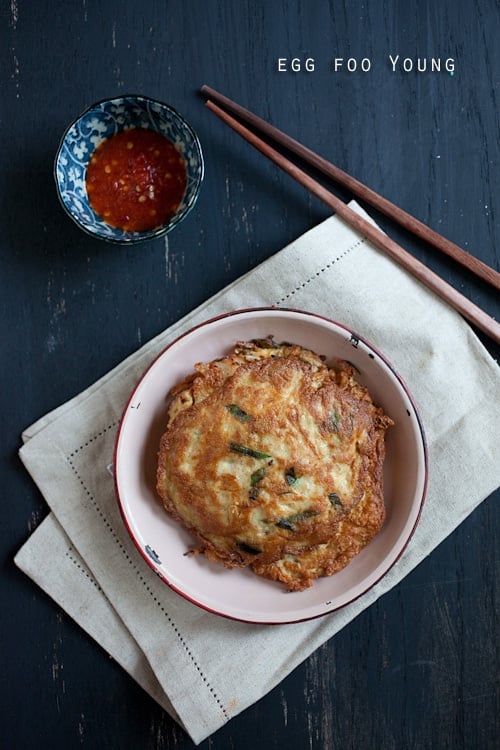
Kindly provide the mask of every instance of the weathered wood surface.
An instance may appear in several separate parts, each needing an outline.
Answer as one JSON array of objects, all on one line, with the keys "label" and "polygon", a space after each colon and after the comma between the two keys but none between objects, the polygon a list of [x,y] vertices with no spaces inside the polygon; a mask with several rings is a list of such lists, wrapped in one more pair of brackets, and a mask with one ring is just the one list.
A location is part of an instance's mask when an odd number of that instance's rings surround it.
[{"label": "weathered wood surface", "polygon": [[[1,276],[3,489],[2,556],[2,745],[9,748],[191,748],[193,743],[106,654],[12,565],[13,555],[48,510],[16,457],[21,429],[87,386],[176,319],[328,215],[327,209],[236,137],[205,109],[196,91],[206,82],[263,116],[498,270],[500,261],[499,186],[500,7],[497,0],[447,0],[437,3],[366,3],[245,0],[119,2],[3,0],[0,21],[1,100],[0,115]],[[409,577],[300,666],[280,686],[202,745],[206,749],[251,748],[497,748],[499,740],[498,630],[499,592],[498,492],[486,502]],[[90,102],[119,93],[146,93],[174,104],[196,128],[205,150],[206,174],[202,195],[191,217],[167,238],[138,248],[104,247],[75,228],[58,205],[51,168],[59,138],[69,121]],[[498,293],[377,215],[391,236],[498,320]],[[441,58],[442,72],[430,72],[431,58]],[[347,58],[357,59],[357,72],[347,71]],[[294,57],[303,60],[300,72],[290,69]],[[314,71],[305,70],[305,59],[314,57]],[[410,73],[402,68],[404,58],[414,61]],[[368,73],[360,69],[363,58],[372,61]],[[445,59],[454,58],[454,70],[445,71]],[[334,72],[334,59],[343,58],[343,68]],[[482,337],[493,356],[500,350]]]}]

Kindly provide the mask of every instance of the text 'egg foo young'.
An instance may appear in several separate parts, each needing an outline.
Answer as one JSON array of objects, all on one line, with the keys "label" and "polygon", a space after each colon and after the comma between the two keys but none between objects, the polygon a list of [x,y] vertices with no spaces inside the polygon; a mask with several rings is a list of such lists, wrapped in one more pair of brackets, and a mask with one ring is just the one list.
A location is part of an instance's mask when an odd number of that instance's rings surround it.
[{"label": "text 'egg foo young'", "polygon": [[392,421],[372,400],[367,390],[356,381],[354,367],[342,360],[329,367],[320,356],[295,344],[276,344],[272,338],[239,343],[229,355],[209,363],[196,364],[194,374],[172,389],[166,426],[158,451],[157,489],[167,511],[196,537],[199,546],[193,550],[229,568],[249,567],[258,575],[284,583],[289,591],[299,591],[311,585],[316,578],[332,575],[346,566],[380,530],[385,518],[383,490],[384,437]]}]

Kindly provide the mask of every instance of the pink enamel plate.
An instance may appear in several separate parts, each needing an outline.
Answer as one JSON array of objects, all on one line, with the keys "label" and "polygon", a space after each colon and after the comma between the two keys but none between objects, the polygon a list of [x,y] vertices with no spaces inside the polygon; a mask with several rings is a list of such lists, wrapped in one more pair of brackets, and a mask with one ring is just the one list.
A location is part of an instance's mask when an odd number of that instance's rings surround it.
[{"label": "pink enamel plate", "polygon": [[[417,525],[426,494],[428,470],[426,443],[421,420],[408,388],[386,357],[362,337],[345,326],[312,313],[278,308],[259,308],[232,312],[204,322],[173,341],[155,360],[143,375],[130,397],[122,418],[115,449],[115,479],[119,507],[128,532],[145,561],[168,586],[194,604],[210,612],[241,621],[265,624],[291,623],[319,617],[349,604],[372,588],[392,567],[405,550]],[[170,388],[192,372],[195,363],[225,356],[238,341],[270,336],[278,342],[289,341],[311,349],[329,361],[340,358],[350,361],[358,371],[357,378],[395,423],[387,432],[384,474],[386,520],[382,530],[347,567],[333,576],[317,580],[311,588],[301,592],[287,593],[282,584],[261,578],[246,568],[229,570],[198,555],[185,554],[196,544],[191,535],[167,515],[155,490],[157,449],[165,424],[167,401]]]}]

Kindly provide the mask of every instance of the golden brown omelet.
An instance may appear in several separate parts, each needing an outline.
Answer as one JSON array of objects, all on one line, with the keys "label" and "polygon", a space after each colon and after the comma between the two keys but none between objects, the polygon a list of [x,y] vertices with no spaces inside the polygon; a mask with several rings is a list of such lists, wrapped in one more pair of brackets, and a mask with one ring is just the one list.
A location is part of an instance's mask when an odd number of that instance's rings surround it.
[{"label": "golden brown omelet", "polygon": [[392,421],[373,403],[367,390],[355,381],[353,366],[340,360],[329,368],[319,355],[293,344],[275,344],[271,338],[238,344],[230,355],[207,364],[197,364],[195,374],[172,390],[166,429],[159,446],[157,488],[167,511],[193,533],[201,545],[195,550],[231,568],[249,566],[259,575],[283,582],[290,591],[309,587],[316,577],[331,575],[344,567],[378,532],[385,518],[382,476],[385,432]]}]

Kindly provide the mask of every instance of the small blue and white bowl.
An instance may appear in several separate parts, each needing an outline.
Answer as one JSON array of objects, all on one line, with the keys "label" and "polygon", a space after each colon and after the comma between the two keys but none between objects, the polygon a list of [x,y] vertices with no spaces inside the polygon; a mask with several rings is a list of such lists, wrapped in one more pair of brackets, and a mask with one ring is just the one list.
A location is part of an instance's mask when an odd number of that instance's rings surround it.
[{"label": "small blue and white bowl", "polygon": [[[64,209],[79,227],[94,237],[121,244],[129,244],[162,237],[187,216],[197,200],[204,175],[204,162],[200,142],[194,130],[174,108],[167,104],[144,96],[128,95],[100,101],[87,108],[65,131],[55,158],[54,173],[58,195]],[[89,202],[86,187],[86,169],[92,153],[101,142],[120,131],[131,127],[151,129],[171,141],[185,160],[187,172],[187,183],[185,192],[176,213],[164,224],[150,230],[134,232],[112,227],[94,212]]]}]

